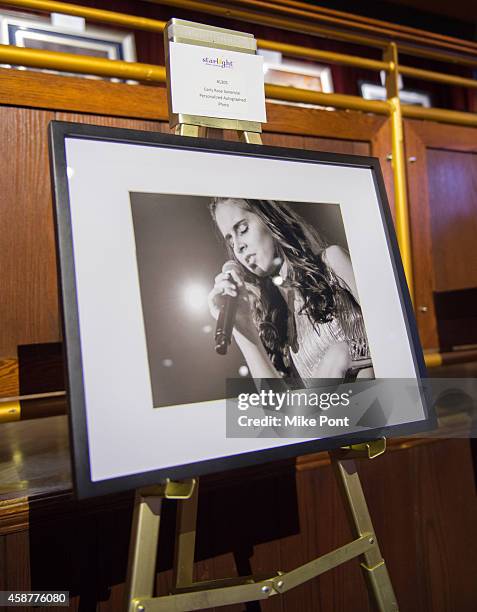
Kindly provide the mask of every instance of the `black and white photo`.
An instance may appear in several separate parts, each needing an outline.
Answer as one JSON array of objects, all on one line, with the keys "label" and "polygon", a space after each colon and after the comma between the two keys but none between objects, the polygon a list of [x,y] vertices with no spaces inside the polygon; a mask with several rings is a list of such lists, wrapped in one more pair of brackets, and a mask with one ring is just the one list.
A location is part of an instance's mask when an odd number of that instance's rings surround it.
[{"label": "black and white photo", "polygon": [[[240,376],[258,378],[282,378],[295,387],[307,386],[311,379],[332,379],[352,381],[358,378],[374,376],[369,346],[339,204],[282,202],[271,200],[131,193],[131,202],[151,383],[155,407],[224,398],[224,380]],[[228,338],[219,338],[226,307],[233,310]]]},{"label": "black and white photo", "polygon": [[[431,415],[421,394],[382,395],[379,403],[357,405],[352,390],[391,379],[404,379],[417,388],[425,368],[378,161],[372,158],[180,137],[154,133],[54,122],[50,128],[56,223],[71,420],[71,435],[77,493],[83,497],[123,490],[169,478],[183,478],[331,448],[360,439],[415,432],[429,427]],[[339,418],[346,427],[319,427],[300,436],[300,426],[293,432],[252,430],[228,436],[228,382],[236,379],[251,385],[270,380],[281,389],[307,392],[310,380],[334,380],[341,384],[343,401]],[[323,416],[333,416],[322,401]]]}]

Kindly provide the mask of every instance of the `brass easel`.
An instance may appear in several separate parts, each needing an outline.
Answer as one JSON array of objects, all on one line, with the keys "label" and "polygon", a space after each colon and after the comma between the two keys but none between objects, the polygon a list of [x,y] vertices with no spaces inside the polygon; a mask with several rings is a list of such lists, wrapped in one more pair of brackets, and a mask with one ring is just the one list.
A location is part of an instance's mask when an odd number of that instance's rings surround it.
[{"label": "brass easel", "polygon": [[[386,566],[381,554],[357,471],[354,459],[361,457],[372,459],[384,453],[387,442],[383,439],[341,448],[329,454],[355,539],[341,547],[286,573],[278,571],[273,575],[262,578],[250,576],[198,582],[193,582],[193,574],[198,496],[198,479],[180,482],[168,481],[163,485],[136,491],[129,555],[127,590],[127,612],[185,612],[266,599],[283,593],[331,569],[356,557],[360,557],[362,569],[371,598],[380,612],[396,612],[398,607]],[[169,109],[172,109],[168,41],[189,43],[251,53],[255,52],[248,34],[172,19],[165,29],[166,68]],[[162,502],[165,498],[178,500],[178,509],[173,569],[173,592],[166,596],[154,597],[154,579]],[[262,145],[261,123],[170,113],[170,125],[177,135],[192,137],[207,136],[207,129],[235,130],[241,140],[251,144]]]},{"label": "brass easel", "polygon": [[[137,491],[135,503],[129,557],[127,595],[127,612],[184,612],[265,599],[285,592],[341,564],[359,556],[370,598],[380,612],[396,612],[398,607],[386,566],[381,554],[357,471],[354,458],[375,458],[386,450],[385,438],[371,442],[342,448],[330,453],[333,467],[355,539],[341,547],[286,573],[278,571],[272,576],[260,579],[249,576],[199,582],[193,582],[193,573],[198,495],[198,481],[194,479],[182,482],[167,481],[164,485]],[[171,594],[159,597],[153,597],[156,559],[162,499],[179,499],[176,532],[173,572],[173,589]]]}]

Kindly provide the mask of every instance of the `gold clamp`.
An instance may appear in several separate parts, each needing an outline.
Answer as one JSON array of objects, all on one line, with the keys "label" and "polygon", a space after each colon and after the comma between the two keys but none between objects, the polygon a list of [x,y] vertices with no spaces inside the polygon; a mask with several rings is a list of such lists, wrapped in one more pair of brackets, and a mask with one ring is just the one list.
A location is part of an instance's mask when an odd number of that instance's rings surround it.
[{"label": "gold clamp", "polygon": [[159,497],[166,499],[186,500],[191,498],[197,484],[197,479],[194,478],[182,481],[175,481],[168,478],[162,483],[144,488],[139,490],[139,494],[143,497]]},{"label": "gold clamp", "polygon": [[341,447],[334,452],[338,457],[343,459],[360,458],[364,458],[373,459],[383,454],[386,449],[386,438],[382,437],[382,438],[363,443],[355,444]]}]

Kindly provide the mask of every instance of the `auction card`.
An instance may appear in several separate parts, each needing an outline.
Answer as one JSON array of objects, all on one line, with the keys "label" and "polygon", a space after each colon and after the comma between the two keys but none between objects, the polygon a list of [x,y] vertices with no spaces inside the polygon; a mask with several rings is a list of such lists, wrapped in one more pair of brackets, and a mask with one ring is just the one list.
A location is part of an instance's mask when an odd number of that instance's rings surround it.
[{"label": "auction card", "polygon": [[254,54],[216,49],[188,44],[170,42],[170,68],[172,107],[172,112],[200,116],[266,123],[264,87],[263,57]]}]

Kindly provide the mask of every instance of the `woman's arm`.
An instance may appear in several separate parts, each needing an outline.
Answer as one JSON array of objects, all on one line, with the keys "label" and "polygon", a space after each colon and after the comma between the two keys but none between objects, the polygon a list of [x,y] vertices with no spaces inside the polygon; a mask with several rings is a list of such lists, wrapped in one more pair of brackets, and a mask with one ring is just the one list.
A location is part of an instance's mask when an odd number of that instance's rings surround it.
[{"label": "woman's arm", "polygon": [[[314,370],[313,376],[317,378],[332,378],[343,379],[346,373],[351,364],[351,359],[347,342],[335,342],[330,345],[317,365]],[[356,284],[350,258],[348,254],[338,245],[333,245],[325,249],[322,256],[325,263],[339,279],[350,292],[359,304]]]},{"label": "woman's arm", "polygon": [[272,364],[269,357],[258,336],[257,337],[257,341],[255,342],[246,337],[239,332],[234,330],[233,334],[238,345],[244,357],[252,377],[257,379],[270,378],[281,378],[280,374],[277,371]]},{"label": "woman's arm", "polygon": [[349,348],[347,343],[343,341],[332,343],[327,349],[319,362],[315,367],[313,371],[313,378],[322,379],[343,379],[351,364],[351,358],[349,352]]},{"label": "woman's arm", "polygon": [[[342,248],[337,245],[332,245],[323,251],[323,258],[325,262],[346,286],[358,304],[359,300],[356,283],[350,257]],[[340,375],[334,377],[343,377],[349,368],[358,364],[362,367],[364,364],[363,360],[356,361],[352,361],[349,355],[349,351],[346,343],[338,343],[344,346],[331,345],[318,367],[325,372],[331,368]],[[369,367],[359,370],[357,378],[374,378],[374,373],[372,367],[371,360],[369,360]],[[323,371],[318,373],[323,376]]]},{"label": "woman's arm", "polygon": [[323,259],[336,276],[344,282],[358,304],[359,304],[359,301],[356,283],[350,257],[342,248],[337,245],[333,245],[323,250]]}]

